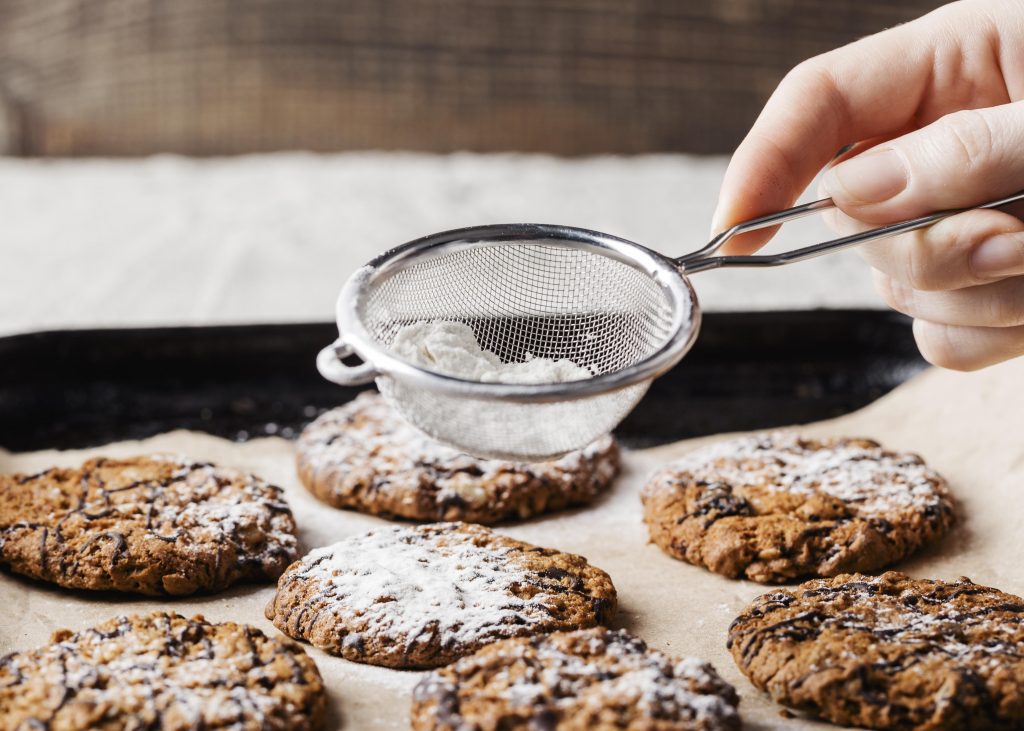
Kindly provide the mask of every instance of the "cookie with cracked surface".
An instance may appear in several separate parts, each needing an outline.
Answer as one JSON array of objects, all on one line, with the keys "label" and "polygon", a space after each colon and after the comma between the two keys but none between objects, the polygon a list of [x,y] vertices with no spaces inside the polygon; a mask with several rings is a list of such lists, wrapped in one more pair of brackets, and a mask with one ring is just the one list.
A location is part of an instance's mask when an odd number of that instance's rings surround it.
[{"label": "cookie with cracked surface", "polygon": [[65,629],[54,633],[50,644],[34,650],[12,653],[0,659],[0,727],[7,729],[47,728],[71,731],[155,728],[168,729],[271,729],[322,728],[326,704],[323,683],[315,663],[300,646],[290,641],[267,637],[258,628],[232,623],[208,623],[201,615],[189,619],[174,613],[155,612],[147,615],[121,616],[77,633]]},{"label": "cookie with cracked surface", "polygon": [[736,663],[753,684],[787,706],[814,711],[834,724],[919,731],[1024,729],[1024,599],[962,579],[951,582],[914,579],[894,571],[876,577],[848,575],[810,581],[792,589],[770,593],[755,600],[730,626],[728,644]]},{"label": "cookie with cracked surface", "polygon": [[76,589],[112,590],[153,595],[183,595],[220,590],[238,581],[276,579],[297,556],[294,520],[280,488],[244,473],[171,457],[151,456],[125,459],[92,459],[77,468],[55,468],[31,475],[0,475],[0,561],[17,573]]},{"label": "cookie with cracked surface", "polygon": [[486,524],[519,519],[590,503],[608,489],[619,470],[619,450],[612,436],[603,437],[585,448],[549,462],[526,464],[472,457],[429,438],[408,424],[375,392],[365,392],[350,403],[322,414],[303,431],[297,443],[297,470],[303,484],[321,500],[333,506],[387,517],[426,521],[465,521]]},{"label": "cookie with cracked surface", "polygon": [[644,642],[624,630],[591,629],[500,641],[427,675],[415,688],[411,716],[414,731],[455,731],[459,729],[483,729],[583,731],[628,729],[632,731],[732,731],[740,728],[735,688],[720,678],[712,666],[696,659],[672,657],[649,648]]},{"label": "cookie with cracked surface", "polygon": [[657,472],[642,489],[644,516],[652,540],[669,555],[731,578],[745,578],[764,583],[778,583],[811,576],[832,576],[847,572],[871,572],[898,561],[942,536],[954,522],[954,508],[944,479],[915,455],[891,452],[868,439],[808,439],[785,431],[720,442],[697,450]]},{"label": "cookie with cracked surface", "polygon": [[350,660],[396,668],[428,668],[441,666],[497,640],[558,630],[583,628],[610,621],[616,609],[616,593],[609,576],[580,556],[539,547],[497,534],[482,526],[463,523],[442,523],[417,526],[396,526],[380,528],[313,551],[287,569],[279,581],[277,593],[266,608],[266,615],[283,633]]}]

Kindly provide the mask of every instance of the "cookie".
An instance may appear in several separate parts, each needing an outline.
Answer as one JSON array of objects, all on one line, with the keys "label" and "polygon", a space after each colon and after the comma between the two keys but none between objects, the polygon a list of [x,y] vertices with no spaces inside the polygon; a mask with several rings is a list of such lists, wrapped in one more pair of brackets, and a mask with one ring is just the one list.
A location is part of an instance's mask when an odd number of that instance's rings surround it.
[{"label": "cookie", "polygon": [[303,431],[297,443],[297,467],[301,481],[316,497],[333,506],[382,516],[423,521],[465,521],[486,524],[519,519],[592,502],[610,486],[619,469],[619,450],[612,436],[601,438],[582,450],[570,453],[558,460],[534,464],[478,459],[436,442],[408,424],[375,392],[366,392],[348,404],[321,415]]},{"label": "cookie", "polygon": [[875,577],[848,575],[810,581],[790,590],[773,592],[759,598],[730,626],[728,644],[737,665],[753,684],[782,704],[815,712],[835,724],[919,731],[1024,729],[1024,599],[962,579],[952,582],[911,579],[903,573],[891,572]]},{"label": "cookie", "polygon": [[504,729],[576,731],[627,729],[634,731],[712,731],[740,729],[735,689],[719,677],[713,667],[696,659],[672,657],[648,648],[644,642],[624,631],[595,628],[500,641],[427,675],[415,688],[411,717],[414,731],[453,731],[464,729]]},{"label": "cookie", "polygon": [[169,457],[139,457],[128,459],[93,459],[74,469],[54,468],[34,475],[0,475],[0,561],[18,573],[72,588],[131,592],[152,595],[179,595],[220,590],[237,581],[276,579],[297,555],[294,520],[280,489],[253,476],[203,463],[192,463]]},{"label": "cookie", "polygon": [[231,623],[213,624],[198,616],[189,619],[173,613],[156,612],[143,616],[120,616],[75,634],[66,629],[54,633],[50,644],[35,650],[12,653],[0,659],[0,727],[7,729],[58,729],[62,731],[132,729],[290,729],[323,727],[326,704],[322,679],[312,659],[294,642],[268,638],[257,628]]},{"label": "cookie", "polygon": [[616,610],[616,593],[609,576],[580,557],[514,540],[474,524],[440,523],[427,525],[385,527],[315,550],[288,568],[279,581],[277,593],[266,608],[266,615],[283,633],[350,660],[397,668],[428,668],[443,665],[499,639],[591,626],[609,621]]},{"label": "cookie", "polygon": [[810,576],[832,576],[846,572],[871,572],[902,559],[944,534],[954,521],[954,508],[943,478],[925,465],[917,455],[894,453],[867,439],[810,440],[792,433],[776,432],[721,442],[695,451],[656,473],[642,489],[644,516],[652,541],[672,556],[731,578],[745,578],[764,583],[777,583]]}]

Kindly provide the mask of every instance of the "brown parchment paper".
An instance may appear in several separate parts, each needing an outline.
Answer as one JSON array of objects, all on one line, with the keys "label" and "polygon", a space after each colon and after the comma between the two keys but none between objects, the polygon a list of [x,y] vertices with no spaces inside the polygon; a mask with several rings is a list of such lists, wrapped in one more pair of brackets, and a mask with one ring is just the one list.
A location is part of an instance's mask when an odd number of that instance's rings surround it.
[{"label": "brown parchment paper", "polygon": [[[898,567],[920,577],[950,579],[963,575],[1017,594],[1024,594],[1024,365],[1024,359],[970,375],[930,370],[860,412],[805,428],[814,435],[862,435],[878,439],[893,448],[918,452],[950,479],[962,515],[958,527],[941,543]],[[701,439],[625,454],[625,471],[609,495],[593,507],[499,529],[521,539],[582,554],[612,575],[622,602],[617,623],[644,637],[654,648],[709,659],[742,694],[741,711],[747,729],[808,729],[825,727],[811,720],[781,718],[778,707],[751,687],[735,667],[724,646],[728,623],[752,598],[767,590],[762,585],[728,580],[669,558],[647,542],[637,492],[652,469],[708,440]],[[201,613],[211,620],[248,622],[273,635],[278,631],[263,617],[263,607],[274,592],[271,586],[241,586],[217,595],[181,599],[148,599],[67,591],[0,572],[0,654],[44,644],[56,628],[80,629],[119,613],[169,609],[185,614]],[[333,509],[318,503],[302,488],[294,473],[292,444],[282,439],[262,439],[240,444],[201,434],[174,432],[144,440],[79,451],[0,455],[0,471],[34,471],[54,464],[71,465],[96,454],[125,455],[157,451],[186,454],[255,472],[284,487],[294,510],[305,550],[378,525],[378,519]],[[350,663],[309,648],[326,681],[331,705],[330,729],[405,729],[411,689],[421,675]]]}]

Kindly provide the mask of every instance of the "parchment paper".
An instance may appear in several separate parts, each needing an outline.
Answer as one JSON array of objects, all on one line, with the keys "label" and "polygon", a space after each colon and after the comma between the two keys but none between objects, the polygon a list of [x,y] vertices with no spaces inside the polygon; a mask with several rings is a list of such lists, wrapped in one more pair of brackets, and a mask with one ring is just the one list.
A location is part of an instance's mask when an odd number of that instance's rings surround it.
[{"label": "parchment paper", "polygon": [[[951,579],[963,575],[1017,594],[1024,594],[1024,430],[1024,358],[974,375],[930,370],[859,413],[807,427],[806,432],[818,435],[861,435],[876,438],[892,448],[919,452],[950,480],[962,517],[956,529],[941,543],[898,567],[920,577]],[[625,454],[625,471],[609,495],[596,506],[499,530],[538,544],[580,553],[612,575],[622,603],[617,623],[644,637],[654,648],[709,659],[742,694],[741,711],[747,729],[811,729],[825,726],[805,719],[782,719],[778,707],[754,689],[736,669],[724,646],[728,623],[751,599],[768,589],[752,583],[731,581],[672,559],[647,542],[637,492],[647,473],[707,440],[703,439]],[[119,613],[170,609],[185,614],[202,613],[210,620],[248,622],[273,635],[278,631],[263,617],[263,607],[274,591],[271,586],[242,586],[217,595],[180,600],[127,598],[109,594],[72,592],[0,572],[0,654],[44,644],[53,630],[63,627],[80,629]],[[294,474],[292,444],[282,439],[264,439],[238,444],[201,434],[174,432],[140,442],[120,443],[97,449],[12,455],[0,452],[0,471],[34,471],[54,464],[73,465],[94,454],[125,455],[157,451],[181,453],[252,471],[284,487],[295,513],[306,550],[370,528],[381,520],[320,505],[302,488]],[[327,684],[332,712],[330,728],[383,729],[406,728],[410,691],[421,674],[354,664],[309,648]]]}]

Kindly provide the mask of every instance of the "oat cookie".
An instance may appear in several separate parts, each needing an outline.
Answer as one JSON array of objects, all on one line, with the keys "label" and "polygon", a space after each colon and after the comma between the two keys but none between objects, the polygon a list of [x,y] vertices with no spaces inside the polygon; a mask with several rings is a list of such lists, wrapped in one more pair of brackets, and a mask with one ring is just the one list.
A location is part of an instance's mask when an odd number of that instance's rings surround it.
[{"label": "oat cookie", "polygon": [[12,653],[0,659],[0,729],[57,729],[61,731],[133,729],[273,729],[322,728],[326,709],[322,679],[312,659],[294,642],[269,638],[253,627],[231,623],[213,624],[198,616],[189,619],[173,613],[156,612],[145,616],[119,616],[77,634],[65,629],[54,633],[50,644],[34,650]]},{"label": "oat cookie", "polygon": [[595,731],[626,729],[633,731],[739,730],[738,697],[733,687],[720,678],[712,666],[696,659],[672,657],[648,648],[644,642],[624,631],[595,628],[500,641],[427,675],[415,688],[411,717],[414,731],[453,731],[464,729]]},{"label": "oat cookie", "polygon": [[952,582],[911,579],[903,573],[891,572],[875,577],[848,575],[810,581],[790,590],[773,592],[757,599],[730,627],[728,644],[735,661],[755,686],[769,692],[776,701],[797,708],[811,710],[836,724],[919,731],[1024,729],[1024,599],[962,579]]},{"label": "oat cookie", "polygon": [[460,520],[485,524],[518,519],[590,503],[610,486],[619,469],[619,450],[610,435],[554,461],[529,464],[475,458],[433,440],[406,423],[377,393],[366,391],[351,403],[323,414],[304,430],[297,443],[297,466],[300,479],[314,495],[331,505],[377,515],[423,521]]},{"label": "oat cookie", "polygon": [[427,668],[443,665],[499,639],[590,626],[610,620],[616,610],[616,593],[608,575],[579,556],[516,541],[475,524],[440,523],[420,526],[397,526],[380,528],[316,550],[288,568],[279,581],[277,593],[266,608],[266,615],[283,633],[350,660],[398,668]]},{"label": "oat cookie", "polygon": [[124,459],[93,459],[74,469],[55,468],[33,475],[0,475],[0,561],[16,572],[71,588],[103,590],[108,589],[152,595],[185,595],[200,591],[218,591],[239,580],[274,580],[297,555],[294,520],[280,489],[251,475],[175,458],[155,456]]},{"label": "oat cookie", "polygon": [[944,534],[954,521],[953,505],[943,478],[927,467],[917,455],[893,453],[866,439],[807,439],[793,433],[775,432],[721,442],[693,452],[656,473],[641,491],[645,518],[652,541],[672,556],[727,576],[774,584],[808,576],[830,576],[854,571],[871,572],[903,558]]}]

